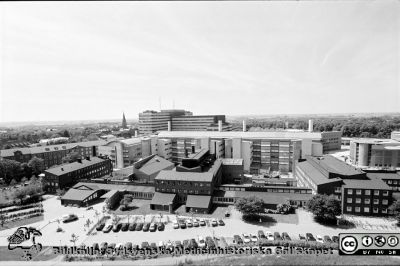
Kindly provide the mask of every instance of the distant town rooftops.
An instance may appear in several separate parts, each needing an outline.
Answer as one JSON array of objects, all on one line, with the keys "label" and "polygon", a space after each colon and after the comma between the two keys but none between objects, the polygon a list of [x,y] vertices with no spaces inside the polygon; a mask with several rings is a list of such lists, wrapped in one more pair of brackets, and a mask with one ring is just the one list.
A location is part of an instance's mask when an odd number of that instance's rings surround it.
[{"label": "distant town rooftops", "polygon": [[97,157],[91,157],[90,160],[81,160],[81,164],[80,162],[75,162],[59,166],[45,170],[45,172],[47,172],[56,175],[62,175],[71,172],[90,166],[104,161],[105,160]]}]

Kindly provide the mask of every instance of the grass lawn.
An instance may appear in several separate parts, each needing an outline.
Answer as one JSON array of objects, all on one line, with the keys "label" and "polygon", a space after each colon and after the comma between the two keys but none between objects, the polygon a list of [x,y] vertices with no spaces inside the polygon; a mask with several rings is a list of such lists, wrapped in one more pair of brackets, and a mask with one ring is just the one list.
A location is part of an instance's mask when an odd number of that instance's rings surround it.
[{"label": "grass lawn", "polygon": [[276,255],[268,256],[258,255],[248,256],[244,255],[238,256],[231,256],[221,257],[205,260],[194,261],[190,264],[185,262],[183,265],[384,265],[400,265],[400,260],[399,258],[384,256],[385,257],[375,256],[341,256],[334,254],[332,255],[322,255],[318,256],[312,255]]},{"label": "grass lawn", "polygon": [[34,217],[26,219],[19,220],[11,222],[9,222],[5,223],[3,227],[0,227],[0,231],[15,227],[17,227],[34,223],[44,220],[44,216],[42,215],[40,216]]}]

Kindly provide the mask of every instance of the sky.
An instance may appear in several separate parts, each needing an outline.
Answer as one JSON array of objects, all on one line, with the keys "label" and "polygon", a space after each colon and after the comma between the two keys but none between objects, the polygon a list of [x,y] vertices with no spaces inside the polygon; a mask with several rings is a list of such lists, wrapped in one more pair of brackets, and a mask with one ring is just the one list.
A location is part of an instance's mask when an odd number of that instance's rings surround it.
[{"label": "sky", "polygon": [[117,2],[0,2],[0,122],[105,119],[121,118],[124,111],[128,120],[137,118],[140,111],[176,108],[190,110],[196,115],[207,114],[243,115],[329,113],[400,112],[400,1],[310,1],[264,2],[260,1],[184,2]]}]

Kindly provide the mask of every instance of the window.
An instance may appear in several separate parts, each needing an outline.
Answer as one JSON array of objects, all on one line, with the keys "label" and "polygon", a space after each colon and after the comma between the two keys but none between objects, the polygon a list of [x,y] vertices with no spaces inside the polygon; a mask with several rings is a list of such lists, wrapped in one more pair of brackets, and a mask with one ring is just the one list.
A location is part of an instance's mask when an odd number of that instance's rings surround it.
[{"label": "window", "polygon": [[348,189],[347,192],[347,194],[351,195],[352,193],[353,195],[353,190],[352,189]]},{"label": "window", "polygon": [[365,195],[370,195],[370,192],[372,191],[368,190],[365,190]]},{"label": "window", "polygon": [[364,207],[364,212],[369,213],[370,211],[369,207]]},{"label": "window", "polygon": [[378,208],[374,207],[376,208],[373,208],[373,213],[378,213]]},{"label": "window", "polygon": [[370,199],[364,199],[364,203],[366,204],[370,204]]},{"label": "window", "polygon": [[389,192],[388,191],[384,191],[383,194],[383,196],[388,196],[389,194]]},{"label": "window", "polygon": [[352,210],[352,207],[349,206],[345,209],[349,212],[353,211]]},{"label": "window", "polygon": [[382,204],[385,205],[389,204],[388,203],[388,200],[382,200]]},{"label": "window", "polygon": [[379,190],[374,190],[374,195],[379,196]]},{"label": "window", "polygon": [[340,193],[341,191],[341,187],[335,187],[335,193]]},{"label": "window", "polygon": [[361,198],[356,198],[356,203],[361,203]]},{"label": "window", "polygon": [[355,207],[355,212],[360,212],[360,207]]},{"label": "window", "polygon": [[347,198],[347,203],[352,203],[352,198]]},{"label": "window", "polygon": [[379,199],[374,199],[374,203],[373,201],[374,204],[379,204]]},{"label": "window", "polygon": [[357,189],[356,192],[357,195],[361,195],[361,190],[359,189]]},{"label": "window", "polygon": [[382,213],[387,213],[387,209],[385,208],[383,208],[382,211]]}]

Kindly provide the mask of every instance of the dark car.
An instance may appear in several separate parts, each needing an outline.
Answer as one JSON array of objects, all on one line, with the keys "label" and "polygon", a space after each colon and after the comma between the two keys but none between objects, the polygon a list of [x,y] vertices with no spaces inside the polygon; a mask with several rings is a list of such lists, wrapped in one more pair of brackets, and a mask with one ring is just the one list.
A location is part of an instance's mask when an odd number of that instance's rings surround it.
[{"label": "dark car", "polygon": [[316,241],[316,240],[312,234],[310,233],[306,233],[306,240],[309,241]]},{"label": "dark car", "polygon": [[128,223],[123,223],[121,226],[121,231],[125,232],[128,231],[129,225]]},{"label": "dark car", "polygon": [[332,236],[332,240],[334,243],[338,243],[339,241],[339,237],[337,236]]},{"label": "dark car", "polygon": [[107,242],[102,242],[100,245],[100,251],[104,254],[108,246]]},{"label": "dark car", "polygon": [[173,243],[173,247],[176,248],[181,248],[182,246],[182,245],[181,241],[177,240],[179,241],[174,241]]},{"label": "dark car", "polygon": [[152,248],[153,249],[157,249],[157,244],[153,242],[150,244],[151,249]]},{"label": "dark car", "polygon": [[274,232],[274,240],[282,240],[281,236],[280,236],[279,232]]},{"label": "dark car", "polygon": [[132,250],[139,250],[140,246],[137,244],[133,244],[132,246]]},{"label": "dark car", "polygon": [[179,225],[181,229],[185,229],[186,227],[186,223],[182,222],[180,222]]},{"label": "dark car", "polygon": [[113,226],[112,231],[115,232],[119,232],[122,226],[123,225],[119,223],[114,225]]},{"label": "dark car", "polygon": [[112,230],[113,226],[110,224],[108,225],[106,225],[103,230],[104,233],[108,233]]},{"label": "dark car", "polygon": [[141,231],[143,228],[143,223],[138,223],[135,228],[135,231]]},{"label": "dark car", "polygon": [[206,224],[207,223],[203,220],[200,220],[199,224],[201,225],[199,226],[205,226]]},{"label": "dark car", "polygon": [[323,241],[326,243],[331,243],[332,241],[332,239],[327,235],[326,234],[323,238]]},{"label": "dark car", "polygon": [[149,229],[150,232],[155,232],[157,229],[157,224],[153,223],[151,223]]},{"label": "dark car", "polygon": [[259,230],[258,233],[258,237],[261,239],[266,239],[266,237],[263,231],[261,230]]},{"label": "dark car", "polygon": [[214,248],[216,246],[214,241],[213,240],[210,236],[207,236],[205,240],[206,244],[208,248]]},{"label": "dark car", "polygon": [[214,227],[218,226],[218,224],[217,220],[213,219],[211,222],[212,227]]},{"label": "dark car", "polygon": [[190,247],[193,248],[198,248],[198,245],[195,239],[190,239]]},{"label": "dark car", "polygon": [[143,226],[142,231],[146,232],[149,231],[150,225],[150,223],[145,223]]},{"label": "dark car", "polygon": [[199,227],[199,222],[195,221],[193,223],[193,227]]},{"label": "dark car", "polygon": [[218,220],[218,224],[219,226],[223,226],[226,224],[222,221],[224,220]]},{"label": "dark car", "polygon": [[105,225],[105,223],[101,223],[96,226],[96,230],[99,231],[103,230],[103,229]]},{"label": "dark car", "polygon": [[74,214],[70,214],[69,216],[63,219],[63,223],[67,223],[72,222],[78,220],[78,216]]},{"label": "dark car", "polygon": [[[234,239],[234,243],[239,244],[239,245],[243,244],[243,239],[238,235],[234,235],[233,237]],[[264,236],[265,238],[265,235]]]},{"label": "dark car", "polygon": [[142,242],[141,244],[141,248],[144,249],[149,248],[150,247],[149,243],[145,241],[146,242]]},{"label": "dark car", "polygon": [[128,229],[130,231],[135,231],[136,225],[136,223],[130,223]]},{"label": "dark car", "polygon": [[108,245],[108,248],[115,249],[116,245],[115,243],[112,243]]},{"label": "dark car", "polygon": [[282,239],[285,240],[290,241],[291,239],[287,232],[283,232],[282,235]]},{"label": "dark car", "polygon": [[304,235],[300,234],[299,235],[299,240],[304,241],[306,240],[306,237]]},{"label": "dark car", "polygon": [[160,222],[160,223],[157,224],[158,231],[163,231],[165,229],[165,225],[164,224]]}]

